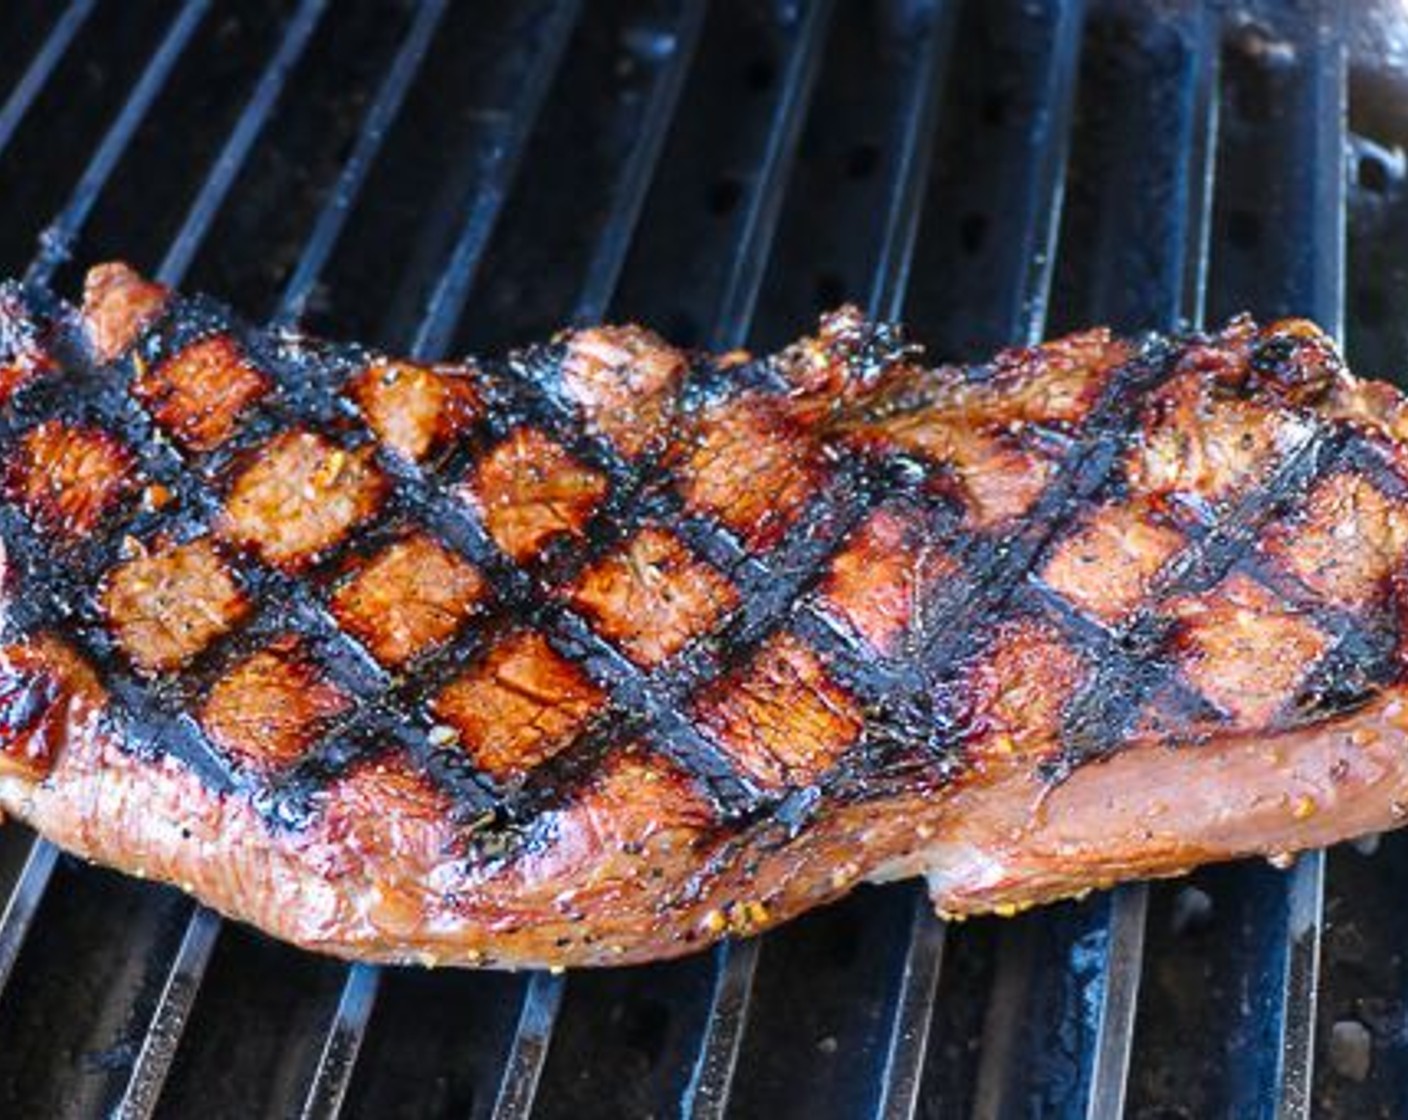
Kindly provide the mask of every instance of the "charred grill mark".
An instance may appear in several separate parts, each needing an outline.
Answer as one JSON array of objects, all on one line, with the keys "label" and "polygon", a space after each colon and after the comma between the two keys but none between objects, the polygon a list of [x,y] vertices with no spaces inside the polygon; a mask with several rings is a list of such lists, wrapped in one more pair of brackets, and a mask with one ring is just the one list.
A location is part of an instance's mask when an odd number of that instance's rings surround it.
[{"label": "charred grill mark", "polygon": [[[262,634],[256,622],[271,611],[266,604],[278,603],[277,613],[293,616],[287,605],[306,597],[302,584],[290,580],[273,596],[268,577],[246,566],[236,571],[242,585],[251,589],[262,610],[229,629],[212,650],[205,651],[174,688],[153,689],[122,668],[122,657],[106,629],[93,614],[94,604],[86,590],[119,562],[126,541],[141,538],[163,510],[164,526],[177,533],[201,532],[219,508],[219,497],[175,448],[155,436],[154,422],[124,389],[123,369],[130,375],[139,362],[160,362],[168,345],[174,351],[230,330],[223,318],[195,305],[170,306],[123,362],[97,375],[83,362],[71,334],[54,333],[64,351],[67,384],[51,383],[46,394],[23,393],[2,422],[8,427],[24,423],[28,415],[66,412],[68,407],[125,436],[138,453],[148,485],[141,508],[127,511],[129,535],[120,541],[111,533],[97,535],[70,564],[55,563],[22,520],[5,510],[6,542],[21,558],[24,611],[10,613],[9,629],[30,632],[49,627],[76,644],[99,676],[110,699],[107,717],[131,750],[155,758],[166,752],[185,761],[214,789],[221,791],[248,784],[230,773],[228,764],[189,716],[197,697],[210,682],[201,668],[250,653]],[[265,369],[270,363],[260,340],[243,348],[259,355]],[[252,443],[265,434],[252,422],[240,435]],[[347,642],[334,625],[323,629],[337,642]],[[162,486],[164,497],[149,499],[154,486]],[[301,624],[314,636],[320,636],[304,617]],[[267,416],[264,427],[276,428],[276,417]],[[55,396],[67,407],[55,408]]]},{"label": "charred grill mark", "polygon": [[[423,707],[426,688],[411,684],[398,693],[388,683],[365,680],[364,666],[358,666],[361,678],[357,694],[366,715],[330,733],[325,743],[310,750],[308,758],[282,779],[262,798],[272,814],[287,824],[306,819],[306,813],[293,806],[306,805],[319,786],[344,769],[380,741],[405,740],[423,747],[427,738],[422,734],[405,735],[404,727],[424,732]],[[481,531],[470,528],[440,501],[440,512],[425,519],[460,550],[485,567],[504,609],[527,609],[532,625],[551,625],[554,612],[544,608],[537,582],[528,574],[495,554],[497,550]],[[344,646],[352,645],[327,618],[320,605],[309,602],[310,597],[303,583],[279,579],[277,573],[260,571],[256,565],[251,569],[261,590],[257,597],[262,603],[297,601],[323,623],[331,640]],[[507,429],[510,424],[526,417],[560,432],[569,427],[540,394],[530,394],[525,408],[522,397],[515,397],[512,407],[497,410],[487,438],[493,437],[492,428]],[[429,752],[425,760],[433,773],[453,786],[458,797],[480,811],[485,803],[482,782],[472,777],[467,780],[463,767],[446,761],[443,752]],[[436,504],[430,477],[412,469],[398,470],[383,463],[400,482],[412,481],[419,493],[401,494],[394,506],[425,509]],[[278,428],[277,417],[267,421],[267,432],[257,423],[249,424],[236,440],[246,449]],[[698,771],[729,785],[727,768],[702,764],[698,758],[691,759]],[[625,491],[622,481],[630,476],[618,463],[612,463],[616,494]],[[348,553],[365,550],[353,546],[338,550],[320,569],[334,566]],[[497,386],[500,400],[522,384],[514,377]],[[256,642],[253,628],[249,638],[235,644],[234,655],[245,651]],[[377,523],[359,534],[363,544],[383,526]],[[736,807],[742,799],[736,794],[722,798],[721,805]],[[594,549],[578,550],[581,567],[594,553]],[[592,543],[604,536],[595,525],[588,533]],[[503,817],[514,817],[513,806],[499,806]],[[583,440],[574,433],[570,445],[577,451]],[[275,609],[272,622],[285,621],[284,612]],[[663,737],[681,742],[679,728]],[[342,665],[363,660],[355,655],[342,658]],[[425,683],[436,678],[433,671],[419,677]],[[449,665],[456,651],[451,650],[441,661]],[[291,593],[293,599],[279,598],[275,590]],[[308,422],[307,411],[296,415],[296,421]],[[270,619],[262,619],[260,630],[270,629]],[[551,776],[546,776],[541,784],[552,785]],[[612,459],[609,453],[590,457]],[[233,654],[222,659],[227,664]]]},{"label": "charred grill mark", "polygon": [[[573,646],[590,673],[609,684],[621,711],[648,712],[648,722],[660,726],[659,739],[684,752],[680,760],[714,786],[720,807],[733,817],[757,804],[752,795],[737,789],[735,776],[677,710],[691,682],[719,672],[710,658],[697,659],[693,673],[683,672],[668,695],[660,695],[576,617],[544,608],[540,582],[504,560],[480,529],[468,529],[461,517],[456,532],[443,532],[452,519],[444,509],[426,520],[486,571],[502,610],[528,611],[529,625],[542,626],[559,641]],[[586,548],[574,550],[565,560],[549,560],[550,580],[559,584],[572,569],[579,571],[639,521],[652,506],[666,517],[680,515],[677,501],[626,467],[614,454],[583,439],[559,404],[524,376],[524,367],[511,363],[497,380],[491,377],[486,395],[492,402],[479,444],[503,438],[523,423],[538,425],[588,462],[600,464],[609,479],[613,509],[603,511],[586,530]],[[808,531],[774,566],[760,562],[712,523],[696,517],[688,521],[683,535],[742,585],[745,609],[716,644],[738,658],[761,641],[795,598],[814,582],[825,561],[850,524],[845,518],[826,517],[827,501],[815,497],[803,520],[822,529]],[[374,737],[357,727],[398,722],[380,718],[389,713],[418,719],[426,690],[412,685],[398,693],[362,672],[358,697],[369,715],[335,731],[281,787],[284,792],[312,789],[358,757]],[[257,406],[265,415],[252,417],[226,448],[208,456],[200,474],[216,478],[236,456],[257,447],[286,425],[324,421],[338,410],[325,399],[334,391],[336,379],[304,379],[301,400],[290,414],[283,389],[290,377],[279,377],[280,397]],[[259,602],[296,601],[322,621],[332,641],[350,645],[300,583],[278,580],[277,574],[246,563],[246,580],[256,587]],[[877,488],[873,479],[861,479],[859,472],[848,467],[832,497],[831,511],[864,512]],[[197,310],[169,333],[168,346],[179,348],[228,329],[218,312],[206,321]],[[421,483],[394,505],[413,511],[433,508],[432,480],[442,471],[399,470],[383,463],[389,475]],[[254,635],[269,630],[283,612],[274,609],[244,641],[232,643],[237,653],[254,644]],[[565,772],[591,751],[564,750],[561,767]],[[207,514],[219,505],[197,484],[198,509]],[[551,770],[535,777],[540,788],[553,788],[556,777]],[[911,732],[918,721],[906,714],[890,722]],[[712,399],[735,396],[746,377],[736,377],[731,394],[714,389]],[[826,659],[834,669],[844,666],[838,647]],[[362,545],[385,524],[383,520],[361,534]],[[344,555],[364,550],[351,545],[338,550]],[[292,599],[271,598],[276,590],[291,593]],[[178,458],[175,481],[186,482]],[[893,711],[916,709],[891,702]],[[880,720],[875,741],[886,737]],[[848,689],[865,682],[848,680],[842,680]],[[688,383],[681,390],[682,399],[693,391]],[[483,642],[468,638],[469,645],[477,649]],[[232,655],[210,661],[229,664]],[[453,650],[442,661],[453,662]]]},{"label": "charred grill mark", "polygon": [[[652,360],[645,433],[618,426],[608,409],[629,381],[602,380],[604,365],[565,370],[571,339],[495,362],[399,375],[392,389],[414,396],[405,428],[387,418],[406,402],[380,400],[365,387],[388,360],[352,347],[329,347],[246,328],[212,303],[172,297],[125,356],[96,376],[63,312],[44,339],[75,371],[65,386],[39,375],[13,390],[13,407],[0,417],[0,442],[52,420],[91,425],[133,446],[137,481],[166,489],[160,503],[128,493],[99,519],[96,536],[61,565],[18,511],[0,508],[0,523],[24,592],[12,609],[12,631],[54,630],[100,668],[112,718],[134,750],[183,758],[214,788],[244,790],[272,823],[304,829],[340,787],[382,762],[451,814],[483,859],[546,845],[544,818],[589,794],[630,743],[657,754],[708,795],[709,828],[725,834],[765,820],[799,830],[820,804],[947,782],[970,763],[972,694],[964,675],[989,652],[981,624],[994,619],[1038,627],[1079,664],[1100,664],[1132,712],[1101,709],[1094,716],[1123,736],[1144,697],[1158,697],[1158,713],[1203,725],[1216,715],[1165,653],[1170,631],[1153,623],[1114,635],[1097,610],[1079,611],[1032,579],[1060,529],[1102,500],[1127,498],[1122,459],[1143,402],[1178,366],[1185,342],[1155,342],[1120,364],[1107,382],[1089,373],[1070,381],[1050,423],[1033,397],[1020,446],[1038,449],[1047,472],[1016,529],[985,528],[941,467],[896,450],[880,455],[828,437],[826,425],[878,387],[911,352],[881,327],[852,342],[831,340],[772,359],[676,358],[633,335],[608,340],[602,363],[642,345]],[[316,433],[320,463],[355,454],[377,480],[377,503],[289,554],[228,557],[235,581],[256,607],[190,656],[189,666],[155,688],[126,667],[91,598],[74,591],[121,561],[121,531],[149,543],[159,529],[186,543],[217,526],[238,473],[292,432]],[[1299,704],[1328,711],[1396,670],[1397,630],[1323,607],[1311,589],[1275,587],[1248,553],[1257,528],[1306,492],[1283,482],[1241,497],[1235,513],[1208,526],[1191,514],[1177,524],[1193,541],[1128,594],[1143,600],[1205,590],[1231,571],[1254,575],[1326,637],[1326,655],[1300,685]],[[544,727],[551,744],[507,745],[497,760],[445,734],[431,703],[456,681],[487,666],[515,632],[526,632],[578,675],[562,728]],[[732,475],[705,502],[678,487],[677,471],[644,453],[666,422],[715,414],[756,418],[755,406],[785,417],[778,429],[810,443],[800,461],[779,453],[786,509],[763,533],[735,505]],[[949,562],[892,633],[848,628],[825,606],[821,583],[864,519],[898,501],[916,512],[919,545],[942,545]],[[531,431],[592,479],[590,501],[522,548],[448,490],[501,446]],[[313,700],[270,767],[231,766],[229,726],[208,735],[191,717],[234,689],[252,662],[273,693],[296,685]],[[408,620],[391,645],[367,609],[349,613],[346,588],[412,534],[425,536],[458,592],[418,601],[429,614]],[[687,599],[652,601],[660,634],[636,634],[613,613],[613,573],[659,563],[666,574],[717,572],[707,611]],[[212,404],[174,376],[160,394],[141,388],[191,350],[253,372]],[[730,719],[698,720],[695,709],[756,673],[764,683],[746,694],[766,699],[773,685],[792,696],[802,723],[755,706]],[[1330,463],[1375,457],[1378,474],[1393,473],[1368,443],[1321,429],[1295,458],[1307,487]],[[1251,369],[1274,396],[1301,392],[1286,372],[1302,355],[1289,343]],[[262,662],[287,634],[298,640],[298,666]],[[1061,765],[1075,765],[1069,731],[1084,699],[1069,704]],[[1041,366],[1046,350],[1015,358]]]},{"label": "charred grill mark", "polygon": [[1280,464],[1262,486],[1253,488],[1209,526],[1191,526],[1189,544],[1163,566],[1141,605],[1117,627],[1093,637],[1098,648],[1095,673],[1069,706],[1063,735],[1065,752],[1056,773],[1066,773],[1086,759],[1112,750],[1132,732],[1149,696],[1176,673],[1176,661],[1168,649],[1171,634],[1168,620],[1158,613],[1155,604],[1209,590],[1249,553],[1261,528],[1304,495],[1337,462],[1346,441],[1339,431],[1319,426]]},{"label": "charred grill mark", "polygon": [[[571,436],[568,448],[608,476],[612,487],[597,515],[585,525],[583,544],[554,565],[548,557],[546,581],[561,586],[610,553],[612,545],[654,521],[672,524],[688,547],[739,586],[739,606],[719,632],[685,650],[680,661],[645,675],[576,613],[546,602],[539,582],[507,559],[485,533],[479,520],[423,491],[412,502],[434,510],[430,519],[444,535],[450,521],[457,524],[466,554],[486,571],[502,610],[541,629],[586,669],[590,677],[612,694],[611,721],[638,723],[656,748],[677,760],[709,789],[719,812],[727,819],[741,819],[758,810],[758,795],[740,781],[720,752],[681,712],[684,699],[695,686],[719,672],[714,650],[729,650],[735,658],[758,643],[785,613],[785,607],[815,581],[831,549],[870,502],[856,464],[845,465],[832,489],[811,499],[811,507],[800,517],[811,529],[799,542],[789,541],[782,558],[757,558],[711,519],[684,517],[680,500],[648,464],[632,471],[613,451],[594,441],[585,448],[562,403],[541,387],[556,382],[551,364],[563,360],[562,349],[540,347],[509,367],[508,377],[490,381],[489,397],[499,405],[489,410],[502,432],[526,417],[553,436]],[[564,748],[532,775],[522,792],[508,795],[502,816],[517,820],[543,790],[564,788],[594,752],[612,745],[597,733],[587,733],[583,743]],[[688,395],[703,366],[692,366],[679,388],[682,399]],[[427,679],[442,680],[445,672],[432,666]],[[415,705],[417,688],[401,705]]]},{"label": "charred grill mark", "polygon": [[[916,664],[918,680],[907,692],[891,688],[877,714],[879,728],[898,727],[899,735],[877,734],[877,746],[899,747],[873,765],[882,774],[889,759],[897,759],[907,780],[926,772],[943,781],[963,765],[963,753],[972,733],[969,700],[959,678],[988,641],[983,620],[998,617],[1032,572],[1055,533],[1106,488],[1116,474],[1130,425],[1149,393],[1174,373],[1179,349],[1168,340],[1154,340],[1113,372],[1086,415],[1081,437],[1069,440],[1067,450],[1056,460],[1048,481],[1015,531],[993,535],[971,529],[955,534],[950,550],[955,562],[953,577],[924,604]],[[865,775],[843,769],[837,776],[838,789],[866,794],[871,784]],[[929,734],[915,734],[915,712],[932,721]]]},{"label": "charred grill mark", "polygon": [[1167,340],[1157,340],[1115,373],[1084,423],[1085,436],[1073,442],[1053,472],[1053,478],[1015,532],[994,537],[974,533],[956,543],[954,553],[966,576],[930,609],[926,664],[937,677],[954,661],[974,630],[973,621],[994,614],[1033,568],[1053,534],[1102,491],[1117,468],[1132,421],[1147,394],[1171,374],[1179,352]]},{"label": "charred grill mark", "polygon": [[[1402,678],[1405,671],[1401,653],[1402,614],[1389,603],[1377,603],[1364,610],[1350,611],[1328,604],[1292,575],[1254,559],[1244,565],[1259,581],[1308,616],[1330,638],[1330,648],[1311,668],[1292,702],[1296,719],[1304,720],[1329,717],[1354,708],[1378,690]],[[1395,589],[1385,589],[1386,598],[1400,593]]]}]

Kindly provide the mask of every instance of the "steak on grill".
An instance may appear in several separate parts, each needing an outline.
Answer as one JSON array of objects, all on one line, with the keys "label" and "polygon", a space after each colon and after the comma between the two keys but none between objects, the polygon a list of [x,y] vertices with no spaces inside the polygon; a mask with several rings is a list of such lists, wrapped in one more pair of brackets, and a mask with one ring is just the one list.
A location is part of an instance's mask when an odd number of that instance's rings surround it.
[{"label": "steak on grill", "polygon": [[169,293],[118,264],[92,270],[81,309],[18,283],[0,288],[0,528],[5,616],[0,662],[0,805],[74,854],[178,885],[214,907],[300,945],[353,958],[514,966],[603,964],[667,957],[767,927],[867,882],[924,874],[942,914],[998,912],[1253,852],[1274,857],[1399,823],[1408,805],[1408,711],[1403,638],[1408,512],[1408,406],[1395,389],[1348,375],[1330,342],[1310,323],[1233,321],[1216,334],[1124,341],[1095,329],[968,367],[929,368],[898,331],[846,309],[825,318],[817,334],[770,357],[685,354],[638,327],[581,328],[503,359],[429,365],[246,326],[213,302]]}]

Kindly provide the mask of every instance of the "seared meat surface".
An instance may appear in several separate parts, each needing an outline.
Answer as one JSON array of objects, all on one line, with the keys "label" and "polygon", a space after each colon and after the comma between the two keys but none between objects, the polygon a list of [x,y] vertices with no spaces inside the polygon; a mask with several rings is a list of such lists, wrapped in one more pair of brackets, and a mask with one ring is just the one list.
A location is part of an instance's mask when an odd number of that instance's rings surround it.
[{"label": "seared meat surface", "polygon": [[1408,404],[1389,386],[1355,380],[1311,323],[1234,321],[1215,334],[1123,341],[1096,329],[969,367],[928,367],[898,331],[843,308],[811,337],[771,357],[688,355],[634,326],[581,329],[503,359],[430,366],[246,326],[211,301],[182,298],[111,264],[92,271],[81,309],[19,284],[0,287],[0,534],[5,618],[0,651],[0,805],[73,853],[179,885],[223,912],[310,948],[363,959],[517,966],[603,964],[671,956],[772,925],[864,882],[924,874],[941,913],[1004,912],[1120,880],[1253,853],[1276,856],[1399,823],[1408,807],[1408,689],[1404,680],[1408,474]]}]

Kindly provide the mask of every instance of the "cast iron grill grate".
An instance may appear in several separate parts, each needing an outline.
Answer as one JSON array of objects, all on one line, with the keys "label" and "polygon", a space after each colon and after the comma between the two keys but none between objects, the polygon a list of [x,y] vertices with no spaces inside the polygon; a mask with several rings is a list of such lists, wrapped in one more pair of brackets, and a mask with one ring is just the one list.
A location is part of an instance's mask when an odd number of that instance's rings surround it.
[{"label": "cast iron grill grate", "polygon": [[[770,346],[806,328],[818,309],[849,299],[906,322],[940,355],[963,358],[1083,322],[1161,328],[1250,308],[1263,316],[1300,312],[1344,329],[1349,85],[1337,4],[1263,2],[1250,13],[1178,0],[1153,3],[901,0],[865,5],[816,0],[532,0],[526,3],[389,0],[342,9],[324,1],[8,4],[0,65],[0,266],[74,288],[78,262],[121,256],[173,283],[215,292],[250,315],[429,356],[522,343],[570,321],[639,318],[683,344]],[[6,1115],[448,1115],[1167,1116],[1397,1113],[1408,1055],[1397,953],[1408,933],[1391,900],[1408,867],[1408,843],[1304,859],[1290,872],[1242,866],[1209,870],[1188,883],[1126,888],[1013,920],[944,930],[913,885],[871,890],[765,938],[671,965],[560,977],[387,972],[311,958],[229,925],[176,894],[78,866],[16,827],[0,831],[0,1096]],[[1401,366],[1408,347],[1383,327],[1384,292],[1351,284],[1348,345]],[[1352,1013],[1374,1027],[1370,1077],[1348,1082],[1326,1058],[1331,1022]],[[1404,211],[1378,175],[1377,234]],[[1376,259],[1351,236],[1350,259]],[[1321,977],[1324,913],[1333,918]]]}]

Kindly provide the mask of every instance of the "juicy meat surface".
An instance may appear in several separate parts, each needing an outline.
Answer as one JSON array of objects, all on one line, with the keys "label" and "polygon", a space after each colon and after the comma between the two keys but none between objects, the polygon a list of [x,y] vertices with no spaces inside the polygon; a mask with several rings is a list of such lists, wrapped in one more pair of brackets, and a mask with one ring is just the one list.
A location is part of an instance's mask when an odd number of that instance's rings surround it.
[{"label": "juicy meat surface", "polygon": [[997,912],[1245,854],[1276,856],[1399,824],[1408,812],[1408,404],[1390,385],[1356,380],[1313,324],[1235,320],[1213,334],[1122,340],[1096,329],[964,367],[930,367],[898,331],[843,308],[814,335],[771,357],[686,354],[639,327],[580,328],[505,358],[431,366],[247,326],[213,302],[173,294],[117,264],[92,270],[81,308],[15,283],[0,288],[0,805],[75,854],[179,885],[215,908],[303,946],[358,959],[499,966],[607,964],[671,956],[770,926],[867,882],[922,874],[944,915]]}]

